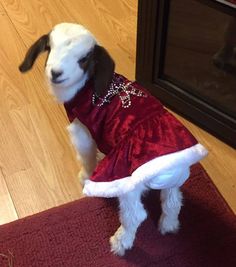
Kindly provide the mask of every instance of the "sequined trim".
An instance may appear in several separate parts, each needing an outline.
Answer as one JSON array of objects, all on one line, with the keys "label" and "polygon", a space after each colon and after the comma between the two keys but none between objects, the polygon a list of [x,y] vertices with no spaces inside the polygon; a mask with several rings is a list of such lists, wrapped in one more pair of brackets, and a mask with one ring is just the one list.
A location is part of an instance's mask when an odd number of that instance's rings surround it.
[{"label": "sequined trim", "polygon": [[125,108],[129,108],[132,104],[131,100],[131,96],[146,97],[148,96],[145,93],[131,85],[135,82],[126,82],[120,77],[118,77],[118,78],[114,76],[112,81],[109,87],[109,89],[107,93],[104,97],[100,97],[95,94],[93,94],[92,99],[92,103],[97,106],[100,107],[107,103],[109,104],[114,96],[118,95],[122,103],[122,107]]}]

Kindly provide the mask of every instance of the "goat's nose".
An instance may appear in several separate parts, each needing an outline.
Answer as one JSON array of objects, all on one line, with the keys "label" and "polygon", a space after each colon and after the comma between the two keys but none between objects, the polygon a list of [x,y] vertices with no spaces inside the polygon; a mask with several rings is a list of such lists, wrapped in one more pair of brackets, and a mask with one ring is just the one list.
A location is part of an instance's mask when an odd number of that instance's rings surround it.
[{"label": "goat's nose", "polygon": [[55,80],[64,73],[61,71],[56,71],[52,69],[51,71],[52,79]]}]

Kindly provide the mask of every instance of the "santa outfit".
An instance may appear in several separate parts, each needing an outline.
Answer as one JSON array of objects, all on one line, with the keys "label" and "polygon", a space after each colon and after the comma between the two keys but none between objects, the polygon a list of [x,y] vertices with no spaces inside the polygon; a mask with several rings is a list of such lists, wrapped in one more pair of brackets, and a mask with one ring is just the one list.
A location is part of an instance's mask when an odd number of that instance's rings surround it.
[{"label": "santa outfit", "polygon": [[97,97],[94,93],[93,86],[93,82],[89,81],[81,91],[69,102],[64,105],[70,122],[77,118],[88,128],[100,151],[106,155],[99,163],[89,180],[86,180],[83,192],[87,195],[92,196],[116,197],[133,190],[142,182],[150,188],[159,189],[169,188],[182,185],[189,176],[189,167],[203,158],[207,154],[206,150],[180,122],[171,114],[166,110],[160,102],[141,86],[135,82],[131,82],[121,75],[114,73],[113,79],[105,96]]}]

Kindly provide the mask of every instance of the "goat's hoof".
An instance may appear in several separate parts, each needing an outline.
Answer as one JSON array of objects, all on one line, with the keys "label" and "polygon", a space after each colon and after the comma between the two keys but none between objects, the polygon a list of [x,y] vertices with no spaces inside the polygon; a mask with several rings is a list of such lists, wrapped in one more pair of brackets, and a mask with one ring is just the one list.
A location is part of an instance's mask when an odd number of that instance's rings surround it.
[{"label": "goat's hoof", "polygon": [[126,232],[122,226],[120,226],[114,235],[110,238],[111,252],[119,256],[123,256],[125,253],[125,251],[132,248],[135,236],[134,234],[128,233],[127,230]]},{"label": "goat's hoof", "polygon": [[161,216],[160,220],[159,221],[159,230],[161,233],[163,235],[167,233],[177,233],[179,229],[180,225],[179,220],[177,219],[170,218],[166,216]]},{"label": "goat's hoof", "polygon": [[125,252],[125,249],[121,241],[117,239],[117,238],[115,235],[110,238],[111,252],[115,254],[116,255],[120,256],[124,256]]}]

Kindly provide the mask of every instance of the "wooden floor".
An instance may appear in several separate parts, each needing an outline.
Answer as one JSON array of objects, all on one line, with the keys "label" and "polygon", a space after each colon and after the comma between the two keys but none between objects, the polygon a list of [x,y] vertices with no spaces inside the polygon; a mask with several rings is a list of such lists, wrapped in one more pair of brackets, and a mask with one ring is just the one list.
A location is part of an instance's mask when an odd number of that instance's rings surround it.
[{"label": "wooden floor", "polygon": [[[81,197],[81,188],[76,176],[80,166],[76,160],[74,151],[70,143],[66,130],[67,120],[63,108],[55,102],[46,90],[47,86],[43,74],[45,55],[41,56],[35,67],[30,73],[23,75],[19,73],[18,67],[27,49],[39,36],[50,31],[51,27],[57,23],[64,21],[81,23],[91,30],[97,38],[109,51],[116,61],[116,70],[133,80],[135,68],[136,29],[137,9],[137,0],[127,0],[114,1],[106,0],[57,0],[53,1],[43,0],[1,0],[0,6],[0,101],[0,224],[1,224],[77,199]],[[218,188],[234,211],[236,212],[236,152],[231,148],[197,127],[181,118],[195,135],[209,150],[210,154],[202,163]]]}]

